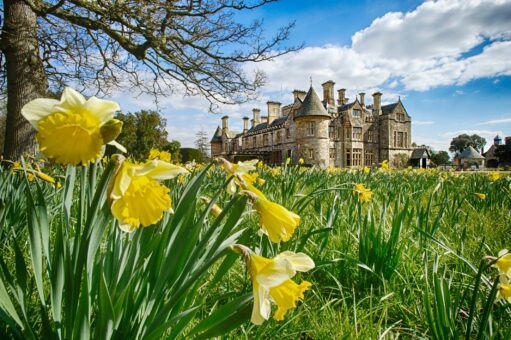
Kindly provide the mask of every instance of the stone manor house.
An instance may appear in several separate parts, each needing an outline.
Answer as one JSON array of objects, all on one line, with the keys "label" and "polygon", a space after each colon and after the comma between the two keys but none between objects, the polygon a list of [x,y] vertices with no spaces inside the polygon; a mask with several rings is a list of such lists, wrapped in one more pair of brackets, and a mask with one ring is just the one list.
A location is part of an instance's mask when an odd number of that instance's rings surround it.
[{"label": "stone manor house", "polygon": [[323,101],[311,86],[308,92],[297,90],[293,91],[293,103],[283,106],[278,102],[268,100],[266,116],[262,116],[259,108],[253,108],[250,128],[248,116],[243,118],[243,132],[237,133],[229,129],[228,116],[222,117],[222,127],[217,128],[211,142],[212,157],[222,156],[233,161],[251,158],[258,158],[269,164],[280,164],[290,157],[293,164],[297,164],[301,157],[307,165],[315,165],[324,168],[331,166],[340,167],[355,167],[376,165],[385,160],[392,162],[396,154],[411,155],[411,118],[406,111],[400,99],[395,103],[381,106],[381,92],[372,94],[373,102],[370,106],[365,101],[365,93],[360,93],[355,100],[350,102],[345,96],[346,89],[337,89],[337,101],[334,96],[334,82],[330,80],[323,84]]}]

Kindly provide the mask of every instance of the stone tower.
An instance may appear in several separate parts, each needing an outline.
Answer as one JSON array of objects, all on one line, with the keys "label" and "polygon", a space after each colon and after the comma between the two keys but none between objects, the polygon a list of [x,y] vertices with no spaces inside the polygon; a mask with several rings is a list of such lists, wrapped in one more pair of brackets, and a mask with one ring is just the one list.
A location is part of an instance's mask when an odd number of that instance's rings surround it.
[{"label": "stone tower", "polygon": [[326,169],[329,165],[329,124],[331,118],[317,94],[311,86],[300,107],[296,113],[294,120],[296,127],[296,149],[297,153],[292,161],[296,162],[298,158],[303,158],[306,164],[316,165]]}]

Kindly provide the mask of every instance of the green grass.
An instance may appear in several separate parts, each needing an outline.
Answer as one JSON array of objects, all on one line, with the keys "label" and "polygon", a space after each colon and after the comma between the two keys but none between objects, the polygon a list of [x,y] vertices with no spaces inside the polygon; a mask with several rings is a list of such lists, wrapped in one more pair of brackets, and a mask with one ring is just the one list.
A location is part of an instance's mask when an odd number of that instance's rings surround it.
[{"label": "green grass", "polygon": [[[497,273],[483,257],[511,247],[511,176],[492,182],[485,173],[453,173],[434,171],[370,171],[346,170],[326,171],[296,167],[258,168],[259,176],[267,182],[259,188],[267,197],[300,215],[302,222],[289,242],[274,245],[259,234],[258,218],[244,196],[226,194],[226,175],[220,168],[198,169],[182,183],[177,179],[169,181],[176,214],[167,216],[157,225],[126,235],[119,230],[109,214],[102,181],[109,173],[98,166],[80,170],[49,168],[43,170],[67,179],[60,190],[40,180],[28,182],[22,174],[4,170],[0,177],[0,231],[1,249],[0,277],[6,289],[0,288],[0,335],[12,337],[106,337],[165,336],[196,337],[223,336],[229,338],[329,339],[428,338],[505,339],[511,336],[511,306],[503,301],[495,301]],[[261,326],[250,325],[251,283],[241,258],[228,250],[228,243],[243,243],[263,256],[271,257],[285,250],[303,251],[314,259],[316,268],[295,278],[313,283],[304,300],[280,322],[270,320]],[[352,191],[355,183],[362,183],[375,193],[370,203],[360,204]],[[199,196],[208,196],[225,210],[221,216],[214,218]],[[477,198],[474,192],[485,193],[486,199]]]}]

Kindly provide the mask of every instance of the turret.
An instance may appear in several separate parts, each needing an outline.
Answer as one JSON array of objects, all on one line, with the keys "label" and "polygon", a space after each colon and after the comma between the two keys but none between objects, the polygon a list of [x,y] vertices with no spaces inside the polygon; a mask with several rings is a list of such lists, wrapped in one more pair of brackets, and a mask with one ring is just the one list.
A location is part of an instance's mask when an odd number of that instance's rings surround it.
[{"label": "turret", "polygon": [[502,145],[502,139],[498,134],[496,137],[495,135],[494,141],[494,145],[497,146]]},{"label": "turret", "polygon": [[328,167],[330,163],[329,152],[329,125],[331,118],[317,94],[311,86],[302,104],[295,114],[294,119],[296,131],[297,153],[292,161],[297,162],[299,158],[303,158],[307,164],[316,165],[324,168]]}]

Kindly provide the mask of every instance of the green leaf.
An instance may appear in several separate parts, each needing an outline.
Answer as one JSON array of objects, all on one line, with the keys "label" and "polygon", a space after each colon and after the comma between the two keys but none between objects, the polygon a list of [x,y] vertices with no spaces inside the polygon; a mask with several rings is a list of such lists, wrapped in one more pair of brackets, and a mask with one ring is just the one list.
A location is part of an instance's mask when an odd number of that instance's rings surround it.
[{"label": "green leaf", "polygon": [[239,326],[243,323],[249,320],[251,314],[253,299],[252,293],[246,293],[246,294],[239,296],[233,300],[217,309],[193,328],[187,337],[195,336],[198,338],[208,338],[222,335]]}]

